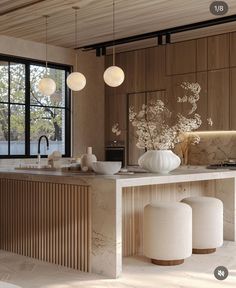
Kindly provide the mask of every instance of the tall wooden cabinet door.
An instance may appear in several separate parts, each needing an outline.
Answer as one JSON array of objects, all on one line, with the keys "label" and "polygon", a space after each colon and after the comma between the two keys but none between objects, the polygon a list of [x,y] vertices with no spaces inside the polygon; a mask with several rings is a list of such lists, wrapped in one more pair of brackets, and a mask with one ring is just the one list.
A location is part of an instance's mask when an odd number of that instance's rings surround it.
[{"label": "tall wooden cabinet door", "polygon": [[187,115],[191,108],[191,105],[188,103],[182,103],[178,102],[178,98],[182,98],[185,94],[185,90],[181,87],[182,82],[188,82],[193,83],[191,82],[196,82],[196,76],[195,72],[190,74],[178,75],[170,77],[169,79],[168,92],[167,98],[168,96],[168,107],[172,113],[172,124],[177,122],[177,114],[180,113],[184,115]]},{"label": "tall wooden cabinet door", "polygon": [[[127,98],[126,94],[120,94],[110,95],[106,94],[105,101],[105,129],[106,133],[105,134],[105,142],[106,144],[111,141],[122,141],[126,144],[127,128]],[[112,132],[112,126],[117,123],[119,124],[119,129],[121,130],[121,134],[117,136],[117,135]]]},{"label": "tall wooden cabinet door", "polygon": [[207,38],[196,39],[197,58],[197,71],[207,71],[207,51],[208,53],[207,46]]},{"label": "tall wooden cabinet door", "polygon": [[111,88],[115,90],[117,94],[132,93],[137,93],[145,91],[145,84],[146,86],[145,77],[145,62],[146,60],[145,55],[145,51],[143,48],[142,50],[138,50],[119,53],[116,54],[116,65],[123,69],[125,76],[124,82],[119,86],[115,88]]},{"label": "tall wooden cabinet door", "polygon": [[164,45],[163,46],[159,46],[150,48],[146,50],[146,91],[160,90],[166,88],[165,61],[166,63],[165,55],[166,49]]},{"label": "tall wooden cabinet door", "polygon": [[207,79],[207,72],[199,72],[198,74],[197,72],[197,77],[196,81],[198,82],[201,87],[200,98],[198,102],[197,103],[197,108],[196,113],[197,113],[201,116],[202,122],[202,124],[198,130],[202,131],[206,131],[209,130],[210,125],[209,127],[207,120],[208,118],[208,93],[207,88],[208,84]]},{"label": "tall wooden cabinet door", "polygon": [[125,77],[124,81],[120,86],[113,88],[116,94],[126,94],[128,90],[129,80],[130,80],[128,76],[128,60],[129,56],[127,52],[117,53],[115,60],[116,65],[122,69],[125,75]]},{"label": "tall wooden cabinet door", "polygon": [[211,70],[224,68],[229,67],[229,34],[224,34],[220,35],[214,36],[208,38],[208,70]]},{"label": "tall wooden cabinet door", "polygon": [[230,80],[231,83],[230,88],[231,86],[230,93],[230,129],[232,130],[236,130],[236,111],[235,113],[236,105],[236,68],[232,68],[230,72],[231,73]]},{"label": "tall wooden cabinet door", "polygon": [[209,130],[229,130],[229,101],[230,97],[229,92],[229,69],[220,69],[222,70],[209,71],[208,74],[208,116],[212,118],[214,125],[211,127],[209,127]]},{"label": "tall wooden cabinet door", "polygon": [[236,67],[236,32],[232,32],[234,33],[230,33],[230,66],[232,67]]},{"label": "tall wooden cabinet door", "polygon": [[[127,160],[128,165],[138,165],[138,161],[139,157],[146,151],[143,149],[138,149],[136,145],[137,141],[137,136],[135,131],[135,127],[133,127],[132,123],[128,121],[128,151],[127,155],[128,161]],[[133,106],[135,112],[139,112],[141,109],[142,105],[146,103],[146,98],[145,93],[137,93],[135,94],[129,94],[128,97],[128,107],[129,107]]]},{"label": "tall wooden cabinet door", "polygon": [[142,50],[130,51],[125,53],[126,55],[126,65],[125,74],[127,93],[136,93],[145,92],[146,82],[145,75],[146,77],[145,68],[145,63],[146,59],[145,54],[146,53],[144,49],[140,49]]},{"label": "tall wooden cabinet door", "polygon": [[167,75],[173,75],[187,73],[195,72],[196,70],[196,40],[190,40],[192,41],[187,41],[171,44],[166,45],[166,71]]}]

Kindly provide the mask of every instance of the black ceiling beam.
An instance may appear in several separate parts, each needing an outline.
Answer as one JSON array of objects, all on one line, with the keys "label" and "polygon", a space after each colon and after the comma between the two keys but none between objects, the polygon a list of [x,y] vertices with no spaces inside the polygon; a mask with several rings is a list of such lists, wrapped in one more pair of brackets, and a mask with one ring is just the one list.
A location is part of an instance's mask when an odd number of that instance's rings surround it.
[{"label": "black ceiling beam", "polygon": [[167,33],[166,36],[166,44],[170,44],[171,42],[171,33]]},{"label": "black ceiling beam", "polygon": [[169,34],[174,34],[193,30],[205,28],[217,25],[224,24],[236,21],[236,14],[232,15],[219,18],[215,18],[213,19],[195,23],[184,25],[152,32],[142,34],[123,38],[112,41],[103,42],[84,46],[78,47],[76,49],[92,50],[103,47],[110,47],[114,45],[118,45],[125,44],[132,42],[144,40],[152,38],[155,38],[161,35],[161,36]]}]

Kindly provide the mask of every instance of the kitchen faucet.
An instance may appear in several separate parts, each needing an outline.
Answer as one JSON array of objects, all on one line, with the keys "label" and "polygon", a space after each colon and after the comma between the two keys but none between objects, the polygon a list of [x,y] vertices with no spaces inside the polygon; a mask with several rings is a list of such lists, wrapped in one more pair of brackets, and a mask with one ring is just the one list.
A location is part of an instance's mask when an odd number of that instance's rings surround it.
[{"label": "kitchen faucet", "polygon": [[41,142],[42,139],[45,138],[47,147],[47,150],[49,150],[49,141],[47,136],[45,135],[43,135],[39,137],[38,144],[38,159],[37,164],[39,165],[40,164],[41,156],[40,148]]}]

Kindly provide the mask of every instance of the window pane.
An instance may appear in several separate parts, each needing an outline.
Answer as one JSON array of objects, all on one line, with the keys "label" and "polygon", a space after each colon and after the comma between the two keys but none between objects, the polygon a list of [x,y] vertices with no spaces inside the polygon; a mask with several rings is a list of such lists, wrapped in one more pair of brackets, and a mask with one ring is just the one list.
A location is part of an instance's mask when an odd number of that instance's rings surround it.
[{"label": "window pane", "polygon": [[8,106],[9,105],[0,103],[0,155],[7,155],[8,153]]},{"label": "window pane", "polygon": [[0,102],[8,102],[8,62],[6,62],[0,61]]},{"label": "window pane", "polygon": [[13,155],[20,155],[25,154],[25,106],[23,105],[11,105],[10,126],[10,154]]},{"label": "window pane", "polygon": [[14,63],[10,63],[10,101],[13,103],[25,103],[25,65],[23,64]]},{"label": "window pane", "polygon": [[31,106],[31,124],[30,129],[31,136],[30,143],[31,155],[37,155],[37,146],[38,140],[41,135],[46,135],[50,142],[49,152],[45,150],[45,145],[42,145],[41,154],[49,154],[56,150],[60,151],[63,154],[65,154],[65,125],[64,127],[65,119],[65,113],[64,109],[51,108],[45,107],[39,107]]},{"label": "window pane", "polygon": [[40,93],[38,89],[38,85],[40,80],[44,77],[45,73],[45,67],[35,65],[31,65],[30,68],[31,93],[31,105],[47,106],[64,107],[65,107],[65,71],[63,70],[48,68],[48,73],[49,77],[53,79],[56,83],[56,87],[57,87],[56,91],[53,95],[49,96],[45,96]]}]

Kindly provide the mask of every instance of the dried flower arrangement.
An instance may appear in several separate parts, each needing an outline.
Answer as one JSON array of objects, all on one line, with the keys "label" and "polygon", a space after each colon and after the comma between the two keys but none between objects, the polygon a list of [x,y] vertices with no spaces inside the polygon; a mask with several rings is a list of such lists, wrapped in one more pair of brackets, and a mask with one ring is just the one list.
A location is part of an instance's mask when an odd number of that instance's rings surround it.
[{"label": "dried flower arrangement", "polygon": [[[141,149],[154,150],[166,150],[173,149],[177,143],[186,142],[186,138],[185,137],[186,133],[197,130],[202,124],[201,116],[195,112],[197,109],[197,102],[199,101],[201,88],[198,83],[183,82],[181,86],[185,91],[185,95],[181,98],[176,99],[178,103],[189,103],[191,107],[186,116],[179,113],[176,116],[176,124],[172,125],[169,124],[172,117],[172,114],[162,100],[151,101],[149,105],[142,104],[142,108],[139,112],[135,112],[133,107],[129,107],[129,120],[136,129],[137,139],[137,147]],[[198,144],[201,138],[197,135],[192,135],[190,139],[188,135],[188,139],[187,144]],[[112,128],[112,132],[119,136],[120,134],[119,126],[117,122]],[[207,119],[209,125],[213,124],[211,118]]]}]

